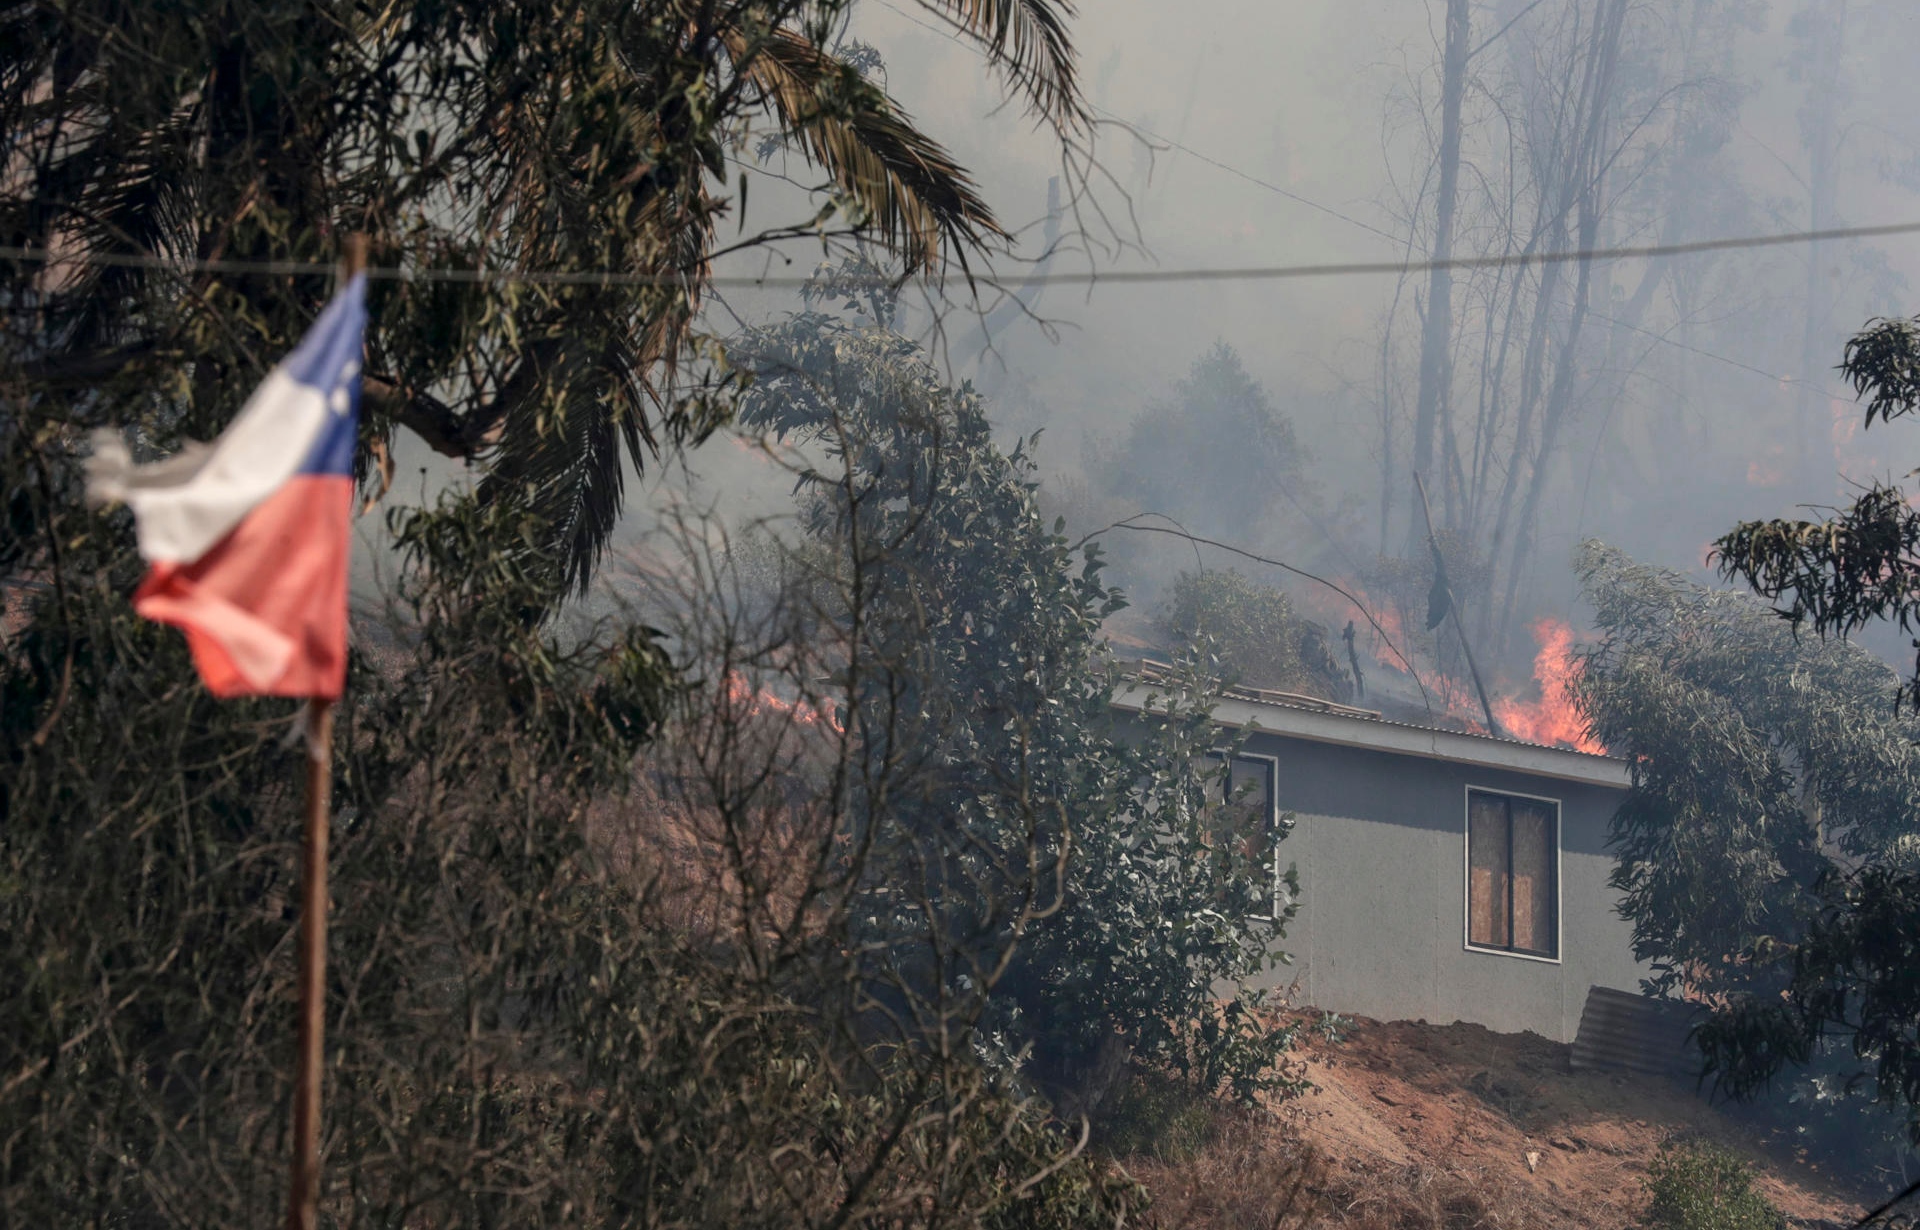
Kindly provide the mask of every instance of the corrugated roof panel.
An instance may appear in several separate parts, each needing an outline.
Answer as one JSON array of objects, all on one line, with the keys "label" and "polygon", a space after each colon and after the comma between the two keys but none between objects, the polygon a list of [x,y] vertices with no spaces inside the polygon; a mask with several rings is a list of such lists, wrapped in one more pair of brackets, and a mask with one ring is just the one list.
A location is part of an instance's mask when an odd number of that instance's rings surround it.
[{"label": "corrugated roof panel", "polygon": [[1597,985],[1590,988],[1570,1056],[1570,1066],[1575,1070],[1614,1070],[1668,1077],[1688,1077],[1694,1074],[1697,1060],[1686,1043],[1696,1016],[1697,1008]]}]

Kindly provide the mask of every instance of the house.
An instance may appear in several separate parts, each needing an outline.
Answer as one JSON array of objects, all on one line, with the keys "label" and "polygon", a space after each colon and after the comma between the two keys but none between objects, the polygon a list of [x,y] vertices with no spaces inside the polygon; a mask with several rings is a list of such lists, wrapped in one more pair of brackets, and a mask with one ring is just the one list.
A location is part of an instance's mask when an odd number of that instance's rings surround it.
[{"label": "house", "polygon": [[[1237,796],[1264,808],[1269,825],[1292,813],[1292,830],[1277,847],[1275,893],[1287,891],[1277,873],[1290,862],[1300,868],[1301,906],[1282,946],[1294,959],[1268,974],[1269,985],[1292,990],[1296,1004],[1375,1018],[1477,1023],[1499,1032],[1529,1031],[1559,1042],[1574,1042],[1591,997],[1599,1004],[1612,992],[1635,992],[1648,968],[1632,956],[1630,924],[1615,910],[1620,896],[1609,884],[1608,824],[1631,782],[1627,762],[1610,757],[1386,720],[1375,712],[1283,693],[1234,689],[1213,710],[1220,726],[1247,732],[1231,770]],[[1157,688],[1145,677],[1117,694],[1115,708],[1138,713]]]}]

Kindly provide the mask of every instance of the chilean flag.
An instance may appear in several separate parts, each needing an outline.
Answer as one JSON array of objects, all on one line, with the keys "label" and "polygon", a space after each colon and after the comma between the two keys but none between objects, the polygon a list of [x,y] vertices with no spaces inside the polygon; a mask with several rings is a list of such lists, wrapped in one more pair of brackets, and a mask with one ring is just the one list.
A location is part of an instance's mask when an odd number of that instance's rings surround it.
[{"label": "chilean flag", "polygon": [[196,667],[207,688],[217,696],[269,695],[338,699],[344,686],[347,640],[348,557],[367,284],[363,274],[352,277],[295,349],[269,374],[224,433],[210,445],[192,444],[170,459],[136,467],[118,433],[101,432],[88,467],[88,493],[99,501],[123,500],[134,512],[139,548],[152,567],[133,599],[138,614],[185,630]]}]

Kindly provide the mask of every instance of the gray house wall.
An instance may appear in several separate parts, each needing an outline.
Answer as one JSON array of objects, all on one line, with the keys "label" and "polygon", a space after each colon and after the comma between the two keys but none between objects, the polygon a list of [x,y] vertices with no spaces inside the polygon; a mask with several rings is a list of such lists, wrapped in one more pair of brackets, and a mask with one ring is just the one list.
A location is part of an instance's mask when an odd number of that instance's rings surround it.
[{"label": "gray house wall", "polygon": [[[1301,909],[1282,946],[1295,960],[1267,973],[1266,985],[1293,988],[1296,1002],[1332,1011],[1390,1020],[1468,1021],[1502,1032],[1530,1031],[1560,1042],[1572,1042],[1590,985],[1635,990],[1646,969],[1632,959],[1630,926],[1614,909],[1619,896],[1606,884],[1613,863],[1604,846],[1608,822],[1623,795],[1620,789],[1506,770],[1254,732],[1244,751],[1277,760],[1277,806],[1295,814],[1295,827],[1280,847],[1281,863],[1295,863],[1301,872]],[[1474,949],[1466,944],[1465,825],[1468,787],[1550,798],[1560,803],[1560,956],[1554,960]]]},{"label": "gray house wall", "polygon": [[[1627,766],[1617,759],[1394,723],[1342,706],[1311,708],[1259,699],[1227,699],[1213,709],[1216,723],[1248,731],[1242,753],[1275,760],[1277,810],[1294,814],[1294,828],[1279,848],[1281,864],[1294,863],[1301,873],[1300,910],[1279,947],[1294,959],[1265,973],[1260,984],[1292,992],[1295,1004],[1378,1019],[1476,1023],[1501,1032],[1530,1031],[1559,1042],[1573,1042],[1591,986],[1636,991],[1648,968],[1631,957],[1631,927],[1617,912],[1618,895],[1607,883],[1613,864],[1606,847],[1607,827],[1630,782]],[[1466,818],[1469,788],[1550,799],[1559,804],[1559,955],[1553,959],[1473,948],[1467,944]],[[1153,683],[1143,682],[1124,690],[1114,703],[1122,711],[1157,707]]]}]

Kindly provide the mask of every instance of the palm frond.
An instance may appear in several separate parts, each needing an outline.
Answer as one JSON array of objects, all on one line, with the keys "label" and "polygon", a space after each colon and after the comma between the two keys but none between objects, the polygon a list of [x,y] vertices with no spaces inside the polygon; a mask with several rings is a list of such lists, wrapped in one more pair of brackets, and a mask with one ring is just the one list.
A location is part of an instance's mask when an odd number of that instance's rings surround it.
[{"label": "palm frond", "polygon": [[837,187],[861,207],[885,244],[902,254],[908,272],[935,267],[950,244],[961,257],[1007,235],[977,191],[969,176],[937,143],[915,128],[896,103],[854,70],[797,33],[782,28],[754,35],[734,26],[720,34],[737,72],[755,85],[808,159],[827,172]]},{"label": "palm frond", "polygon": [[1075,53],[1067,28],[1076,11],[1071,0],[921,0],[921,4],[985,46],[992,60],[1027,101],[1031,111],[1061,129],[1083,129],[1090,121],[1087,105],[1080,92]]},{"label": "palm frond", "polygon": [[623,509],[624,469],[621,449],[628,387],[607,388],[605,366],[571,351],[552,337],[535,341],[499,394],[507,423],[478,491],[482,503],[517,501],[536,518],[535,538],[519,546],[533,553],[532,574],[544,577],[556,599],[569,591],[584,593]]}]

